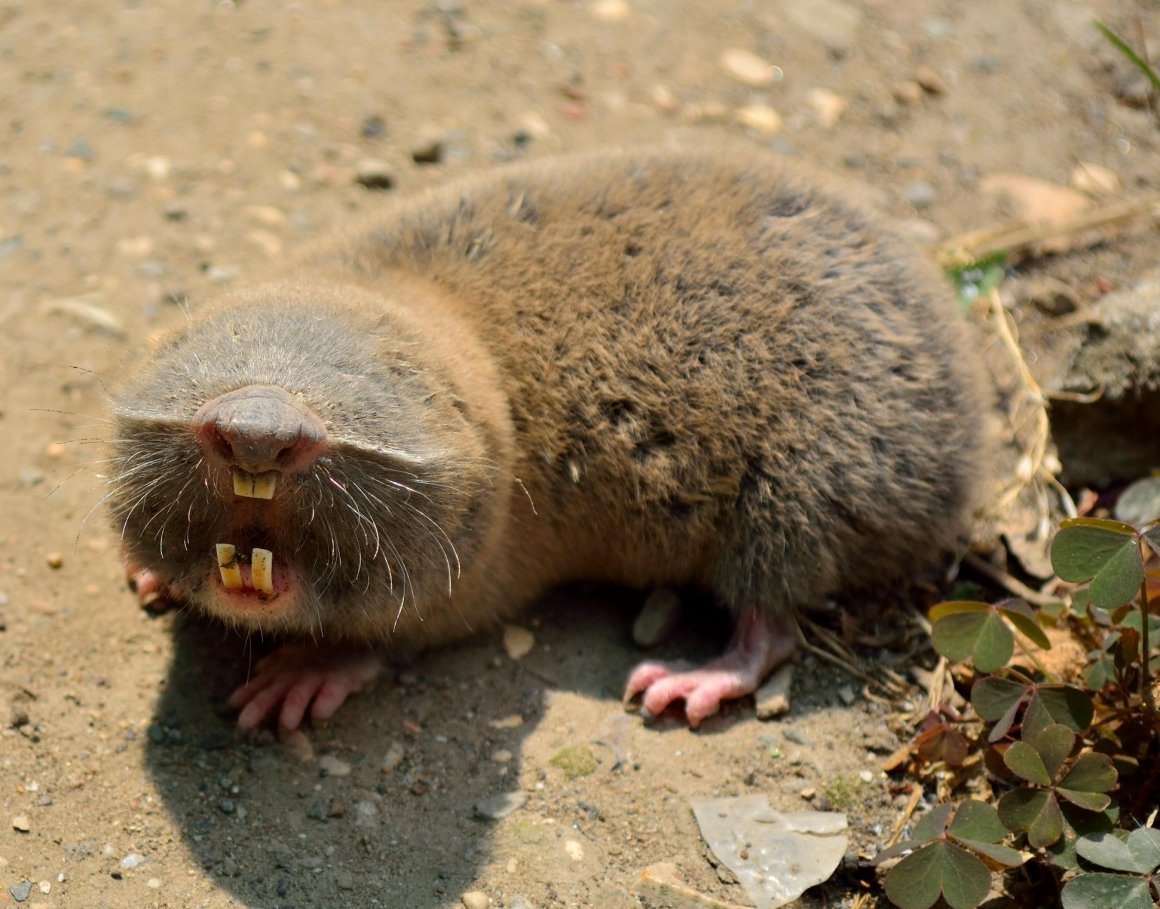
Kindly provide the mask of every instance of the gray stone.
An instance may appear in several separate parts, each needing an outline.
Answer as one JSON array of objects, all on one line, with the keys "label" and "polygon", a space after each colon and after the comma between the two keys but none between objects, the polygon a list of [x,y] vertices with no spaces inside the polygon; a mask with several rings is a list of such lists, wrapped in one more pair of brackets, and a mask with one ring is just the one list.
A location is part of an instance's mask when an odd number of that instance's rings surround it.
[{"label": "gray stone", "polygon": [[528,801],[528,796],[522,792],[502,793],[485,799],[474,805],[474,816],[479,819],[490,820],[499,820],[509,815],[524,805]]},{"label": "gray stone", "polygon": [[1069,485],[1099,486],[1147,475],[1160,461],[1160,430],[1155,421],[1160,409],[1160,270],[1145,276],[1129,289],[1106,295],[1087,311],[1069,315],[1070,329],[1062,330],[1056,319],[1044,324],[1037,332],[1024,334],[1024,342],[1034,355],[1029,360],[1039,383],[1053,399],[1051,410],[1052,432],[1063,468],[1061,479]]}]

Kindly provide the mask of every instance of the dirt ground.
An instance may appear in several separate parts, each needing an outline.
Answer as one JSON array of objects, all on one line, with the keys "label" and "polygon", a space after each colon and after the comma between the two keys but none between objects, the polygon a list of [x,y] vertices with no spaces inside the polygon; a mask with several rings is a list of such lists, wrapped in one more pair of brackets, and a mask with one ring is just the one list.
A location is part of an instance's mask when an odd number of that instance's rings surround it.
[{"label": "dirt ground", "polygon": [[[743,702],[694,733],[669,718],[649,727],[619,707],[623,676],[639,656],[630,639],[633,597],[589,591],[557,597],[526,619],[536,645],[515,662],[496,633],[419,659],[347,706],[327,729],[311,731],[314,757],[303,761],[266,734],[248,739],[234,732],[223,698],[248,670],[245,647],[219,630],[141,613],[128,591],[101,502],[109,391],[158,333],[215,292],[394,195],[511,158],[696,136],[743,137],[834,173],[925,245],[1010,214],[984,187],[988,175],[1013,174],[1066,185],[1080,161],[1108,168],[1126,199],[1160,184],[1160,131],[1136,102],[1132,74],[1089,24],[1094,14],[1131,36],[1140,16],[1160,43],[1155,4],[1093,0],[715,0],[496,0],[73,1],[0,4],[0,434],[0,904],[49,907],[449,907],[478,890],[496,907],[650,906],[633,888],[643,867],[669,860],[698,891],[748,906],[743,890],[710,860],[689,808],[690,797],[764,792],[782,810],[845,806],[852,822],[849,866],[884,842],[905,798],[878,767],[897,742],[890,709],[864,697],[858,680],[810,659],[798,671],[789,718],[763,724]],[[1083,294],[1124,285],[1156,262],[1156,241],[1135,237],[1039,264]],[[707,656],[726,639],[726,628],[687,630],[663,650]],[[806,896],[807,906],[848,906],[859,885],[851,871]],[[504,792],[523,792],[527,803],[500,821],[477,820],[474,805]],[[748,50],[771,64],[751,74],[722,62],[727,49]],[[364,158],[395,185],[375,192],[355,181]],[[586,776],[553,756],[595,756]]]}]

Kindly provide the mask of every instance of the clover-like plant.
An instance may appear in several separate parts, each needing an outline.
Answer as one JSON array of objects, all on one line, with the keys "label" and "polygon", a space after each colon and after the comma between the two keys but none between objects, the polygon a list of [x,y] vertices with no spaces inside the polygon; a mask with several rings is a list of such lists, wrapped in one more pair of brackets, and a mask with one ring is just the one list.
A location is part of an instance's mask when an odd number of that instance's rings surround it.
[{"label": "clover-like plant", "polygon": [[1076,844],[1077,854],[1087,863],[1103,870],[1093,871],[1084,870],[1065,885],[1061,894],[1063,909],[1153,909],[1160,901],[1158,886],[1160,867],[1160,830],[1145,826],[1130,832],[1100,833],[1081,837]]},{"label": "clover-like plant", "polygon": [[888,898],[902,909],[928,909],[941,898],[953,909],[972,909],[985,899],[990,889],[993,870],[1013,868],[1022,864],[1027,856],[1001,843],[1008,835],[994,807],[982,801],[969,800],[956,804],[942,804],[924,815],[915,826],[912,838],[880,853],[874,861],[879,864],[906,852],[911,852],[885,874],[884,886]]}]

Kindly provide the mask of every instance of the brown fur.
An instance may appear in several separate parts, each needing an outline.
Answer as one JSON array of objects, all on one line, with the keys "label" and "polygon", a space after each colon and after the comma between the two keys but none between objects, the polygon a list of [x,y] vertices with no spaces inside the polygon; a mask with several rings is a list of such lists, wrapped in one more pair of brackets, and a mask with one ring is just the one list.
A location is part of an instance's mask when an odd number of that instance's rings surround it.
[{"label": "brown fur", "polygon": [[279,615],[261,617],[262,627],[410,644],[442,641],[497,620],[562,581],[596,579],[641,586],[693,583],[710,588],[730,609],[785,612],[826,595],[870,586],[931,566],[961,539],[977,492],[982,387],[970,338],[944,287],[864,214],[761,152],[734,149],[604,153],[504,169],[395,204],[375,221],[312,256],[292,278],[229,295],[165,347],[115,404],[121,430],[111,509],[135,561],[156,571],[196,603],[227,503],[202,476],[187,424],[204,400],[247,383],[278,384],[319,413],[331,436],[334,456],[277,499],[276,551],[295,552],[312,583],[306,599]]}]

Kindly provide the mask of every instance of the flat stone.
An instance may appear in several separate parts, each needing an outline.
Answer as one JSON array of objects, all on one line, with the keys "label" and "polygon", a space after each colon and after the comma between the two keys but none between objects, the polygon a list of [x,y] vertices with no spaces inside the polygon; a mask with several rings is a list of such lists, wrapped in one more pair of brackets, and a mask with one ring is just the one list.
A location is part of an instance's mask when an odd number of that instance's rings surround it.
[{"label": "flat stone", "polygon": [[522,792],[501,793],[501,794],[487,798],[477,803],[474,807],[474,816],[479,819],[496,821],[504,818],[520,808],[527,802],[528,798],[527,794]]}]

